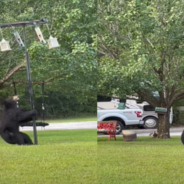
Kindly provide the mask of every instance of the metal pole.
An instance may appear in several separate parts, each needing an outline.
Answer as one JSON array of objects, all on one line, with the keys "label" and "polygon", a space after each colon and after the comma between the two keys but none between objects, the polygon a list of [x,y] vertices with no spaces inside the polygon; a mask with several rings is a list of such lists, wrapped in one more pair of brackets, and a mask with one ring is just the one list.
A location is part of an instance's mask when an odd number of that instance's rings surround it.
[{"label": "metal pole", "polygon": [[[34,106],[33,92],[32,87],[32,83],[30,70],[29,55],[26,45],[26,41],[25,26],[37,25],[42,24],[46,24],[48,21],[44,18],[40,20],[25,21],[19,22],[8,23],[0,24],[0,28],[13,27],[23,27],[24,44],[25,46],[25,53],[27,68],[27,75],[29,87],[30,102],[32,110],[34,110],[35,107]],[[37,137],[36,125],[35,118],[33,118],[33,127],[34,139],[34,143],[35,145],[38,144]]]},{"label": "metal pole", "polygon": [[[29,55],[28,50],[26,46],[26,37],[25,30],[25,26],[23,26],[23,33],[24,39],[25,51],[26,61],[27,73],[28,83],[29,91],[30,99],[31,109],[33,110],[35,109],[34,105],[33,92],[32,85],[32,81],[31,77],[30,68]],[[34,140],[34,144],[37,145],[38,143],[37,139],[37,135],[36,124],[34,116],[33,118],[33,130]]]},{"label": "metal pole", "polygon": [[43,81],[41,85],[42,97],[42,122],[46,121],[45,120],[45,107],[44,94],[44,83]]}]

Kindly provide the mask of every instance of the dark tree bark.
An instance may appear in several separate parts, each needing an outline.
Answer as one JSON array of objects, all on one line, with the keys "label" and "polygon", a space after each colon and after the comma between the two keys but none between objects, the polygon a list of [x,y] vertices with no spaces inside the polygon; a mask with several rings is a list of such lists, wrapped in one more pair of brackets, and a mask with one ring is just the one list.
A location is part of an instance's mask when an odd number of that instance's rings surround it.
[{"label": "dark tree bark", "polygon": [[157,138],[166,139],[170,138],[170,125],[169,120],[170,114],[170,110],[168,110],[166,114],[158,114],[158,119],[159,119],[158,123],[157,132]]}]

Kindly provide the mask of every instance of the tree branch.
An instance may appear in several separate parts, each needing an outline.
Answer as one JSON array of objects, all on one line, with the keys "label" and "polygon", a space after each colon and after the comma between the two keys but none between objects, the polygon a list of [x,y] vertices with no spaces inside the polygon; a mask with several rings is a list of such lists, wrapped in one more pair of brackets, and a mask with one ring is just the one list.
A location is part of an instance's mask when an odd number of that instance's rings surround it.
[{"label": "tree branch", "polygon": [[[38,81],[32,82],[32,84],[36,84],[40,85],[44,82],[45,83],[49,83],[56,79],[56,78],[63,77],[64,77],[68,74],[64,74],[57,76],[49,78],[49,79],[42,81]],[[17,80],[13,80],[14,83],[17,83],[28,84],[28,81]]]},{"label": "tree branch", "polygon": [[174,94],[176,95],[173,95],[172,99],[170,101],[169,106],[172,106],[174,102],[183,98],[184,98],[184,91],[177,93]]},{"label": "tree branch", "polygon": [[25,62],[23,62],[21,63],[15,67],[1,80],[0,81],[0,89],[4,88],[11,85],[12,83],[11,82],[7,82],[21,67],[25,65]]},{"label": "tree branch", "polygon": [[14,73],[18,71],[21,67],[25,65],[25,62],[23,62],[21,63],[15,67],[3,78],[2,83],[6,82],[10,77],[14,75]]}]

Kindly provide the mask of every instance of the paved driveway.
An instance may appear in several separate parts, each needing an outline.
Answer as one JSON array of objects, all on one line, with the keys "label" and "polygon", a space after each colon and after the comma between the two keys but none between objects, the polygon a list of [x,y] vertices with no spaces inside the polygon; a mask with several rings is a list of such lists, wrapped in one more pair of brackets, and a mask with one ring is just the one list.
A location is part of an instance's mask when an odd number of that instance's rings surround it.
[{"label": "paved driveway", "polygon": [[[40,130],[61,130],[76,129],[96,129],[97,127],[97,122],[95,121],[90,121],[88,122],[81,122],[65,123],[52,123],[45,127],[46,128],[41,127],[37,127],[38,132]],[[32,131],[33,129],[33,127],[20,127],[20,130],[25,131]]]},{"label": "paved driveway", "polygon": [[[132,131],[135,131],[138,137],[139,136],[143,137],[146,136],[151,136],[149,135],[155,131],[158,131],[155,129],[135,129]],[[181,136],[181,134],[184,129],[184,127],[180,127],[178,128],[171,128],[170,131],[170,135],[173,136]],[[102,134],[101,134],[99,135],[98,136],[98,137],[107,136]],[[121,134],[115,136],[120,137],[123,135]]]},{"label": "paved driveway", "polygon": [[[37,127],[37,129],[38,131],[43,130],[61,130],[78,129],[97,129],[97,122],[95,121],[90,121],[86,122],[82,122],[64,123],[52,123],[45,127],[46,128],[41,127]],[[148,136],[155,131],[157,130],[155,129],[136,129],[134,130],[137,134],[137,136]],[[184,127],[180,127],[178,128],[171,128],[170,131],[170,135],[173,136],[181,136],[181,134],[184,129]],[[20,130],[23,131],[33,131],[33,127],[21,127]],[[105,136],[107,136],[108,135],[100,134],[99,133],[98,137]],[[121,133],[120,135],[116,135],[118,136],[122,136]]]}]

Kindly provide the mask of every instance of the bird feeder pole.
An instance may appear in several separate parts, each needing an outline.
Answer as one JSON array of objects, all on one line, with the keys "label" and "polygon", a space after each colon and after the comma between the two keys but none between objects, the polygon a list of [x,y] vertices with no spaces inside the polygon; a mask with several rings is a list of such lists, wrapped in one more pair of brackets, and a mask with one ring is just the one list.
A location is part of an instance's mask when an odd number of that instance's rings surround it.
[{"label": "bird feeder pole", "polygon": [[[28,26],[33,26],[42,24],[46,24],[47,22],[46,18],[41,20],[24,21],[20,22],[8,23],[0,24],[0,28],[13,27],[23,27],[24,46],[25,50],[26,65],[27,69],[27,76],[29,89],[29,93],[30,99],[31,109],[33,110],[35,109],[34,104],[33,94],[32,83],[30,67],[29,56],[28,50],[26,44],[26,38],[25,27]],[[38,144],[37,135],[36,125],[35,118],[33,118],[33,130],[34,140],[34,144],[36,145]]]}]

